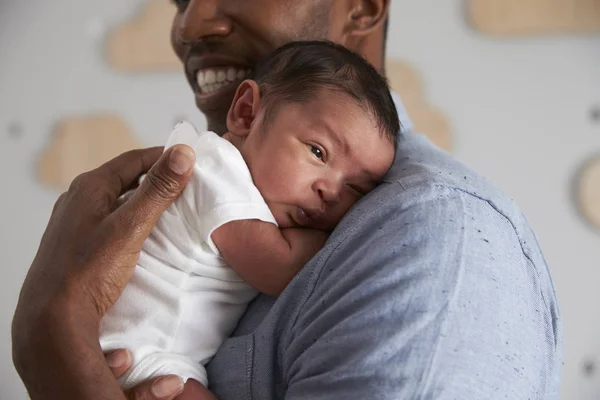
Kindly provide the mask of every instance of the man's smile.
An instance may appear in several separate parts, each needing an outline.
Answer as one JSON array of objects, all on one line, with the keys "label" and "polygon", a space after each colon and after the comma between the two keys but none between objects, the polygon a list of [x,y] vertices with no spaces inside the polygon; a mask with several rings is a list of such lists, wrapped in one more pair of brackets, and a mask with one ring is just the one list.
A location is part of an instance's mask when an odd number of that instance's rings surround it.
[{"label": "man's smile", "polygon": [[237,84],[250,75],[250,69],[241,69],[229,66],[231,67],[227,67],[207,68],[198,70],[196,77],[196,81],[201,94],[209,94],[214,92],[225,86],[230,85]]},{"label": "man's smile", "polygon": [[231,58],[220,56],[212,55],[210,56],[192,56],[186,61],[185,66],[187,78],[199,101],[204,100],[226,91],[234,91],[243,80],[251,76],[251,69],[244,63]]}]

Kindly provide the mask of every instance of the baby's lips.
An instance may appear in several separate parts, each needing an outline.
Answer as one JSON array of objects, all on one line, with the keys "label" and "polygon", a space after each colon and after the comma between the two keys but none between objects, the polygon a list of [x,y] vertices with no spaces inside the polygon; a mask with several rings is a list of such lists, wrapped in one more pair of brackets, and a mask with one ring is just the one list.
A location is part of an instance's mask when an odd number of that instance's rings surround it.
[{"label": "baby's lips", "polygon": [[297,209],[296,215],[296,219],[299,224],[303,226],[307,226],[310,225],[312,221],[310,216],[303,208],[299,207]]}]

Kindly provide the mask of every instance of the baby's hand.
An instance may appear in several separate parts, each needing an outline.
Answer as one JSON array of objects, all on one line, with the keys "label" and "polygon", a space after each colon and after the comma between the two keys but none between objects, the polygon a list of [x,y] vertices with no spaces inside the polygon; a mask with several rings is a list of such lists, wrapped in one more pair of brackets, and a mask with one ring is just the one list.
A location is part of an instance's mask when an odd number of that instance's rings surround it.
[{"label": "baby's hand", "polygon": [[282,233],[289,243],[292,250],[294,264],[302,266],[308,262],[325,244],[329,236],[329,233],[321,230],[306,228],[289,228],[287,229],[282,229]]}]

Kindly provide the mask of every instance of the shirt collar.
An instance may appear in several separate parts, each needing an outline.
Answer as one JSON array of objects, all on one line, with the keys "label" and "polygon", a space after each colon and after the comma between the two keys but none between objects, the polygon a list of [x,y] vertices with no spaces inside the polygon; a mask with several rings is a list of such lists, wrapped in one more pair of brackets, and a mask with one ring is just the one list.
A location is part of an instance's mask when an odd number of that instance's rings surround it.
[{"label": "shirt collar", "polygon": [[412,132],[413,128],[413,125],[400,97],[395,91],[392,91],[391,94],[395,104],[397,111],[401,124],[401,134]]}]

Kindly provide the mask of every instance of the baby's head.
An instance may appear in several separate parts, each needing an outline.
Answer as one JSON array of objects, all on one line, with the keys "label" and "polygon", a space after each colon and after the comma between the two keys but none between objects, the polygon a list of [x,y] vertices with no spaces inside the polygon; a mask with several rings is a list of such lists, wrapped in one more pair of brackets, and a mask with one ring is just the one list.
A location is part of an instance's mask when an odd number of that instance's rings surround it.
[{"label": "baby's head", "polygon": [[228,138],[240,151],[249,167],[255,184],[263,196],[281,228],[294,227],[308,227],[331,231],[351,206],[378,184],[392,165],[400,125],[396,109],[385,79],[365,60],[341,46],[326,42],[294,42],[279,48],[257,67],[252,80],[245,80],[238,88],[227,117]]}]

